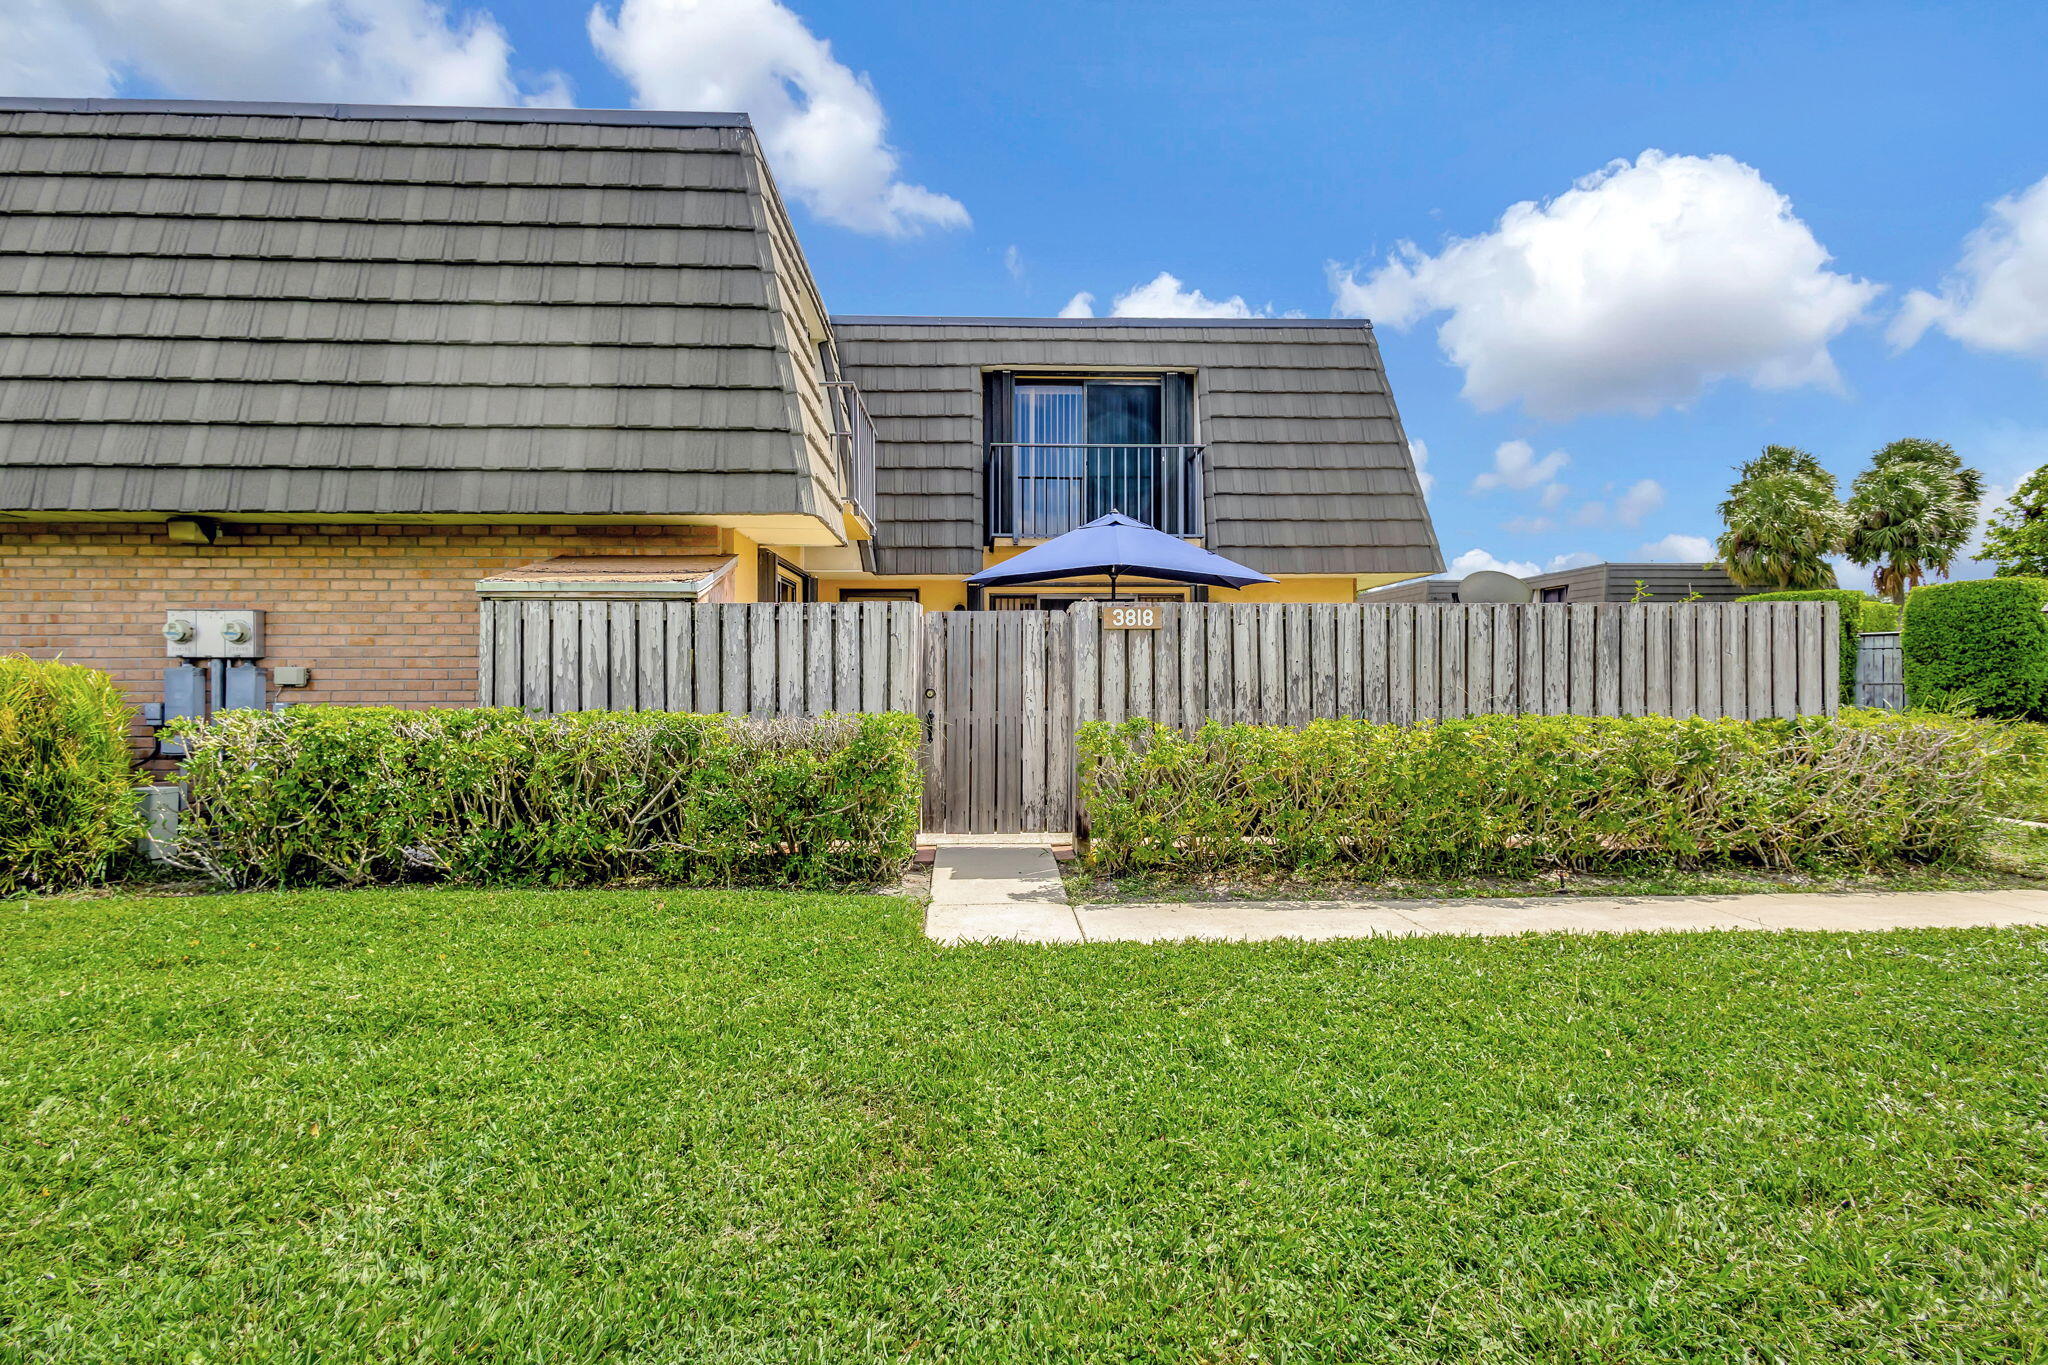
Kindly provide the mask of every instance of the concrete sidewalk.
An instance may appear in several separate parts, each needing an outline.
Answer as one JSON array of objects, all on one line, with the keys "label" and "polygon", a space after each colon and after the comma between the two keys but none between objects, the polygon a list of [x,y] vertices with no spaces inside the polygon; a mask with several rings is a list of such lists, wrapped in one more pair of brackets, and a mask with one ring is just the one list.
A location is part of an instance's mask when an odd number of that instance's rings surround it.
[{"label": "concrete sidewalk", "polygon": [[1683,897],[1555,897],[1504,899],[1069,905],[1049,848],[943,846],[937,853],[927,935],[940,942],[1007,941],[1037,942],[1318,940],[1440,934],[1501,935],[1535,932],[1603,933],[1698,930],[1870,930],[1895,928],[2048,925],[2048,891],[2018,890],[1930,893],[1774,894]]},{"label": "concrete sidewalk", "polygon": [[1125,941],[1321,939],[1442,934],[1503,935],[1536,932],[1606,933],[1699,930],[1868,930],[1898,928],[2048,925],[2048,891],[1846,894],[1775,894],[1687,897],[1476,899],[1470,900],[1302,903],[1286,902],[1080,906],[1073,911],[1084,942]]}]

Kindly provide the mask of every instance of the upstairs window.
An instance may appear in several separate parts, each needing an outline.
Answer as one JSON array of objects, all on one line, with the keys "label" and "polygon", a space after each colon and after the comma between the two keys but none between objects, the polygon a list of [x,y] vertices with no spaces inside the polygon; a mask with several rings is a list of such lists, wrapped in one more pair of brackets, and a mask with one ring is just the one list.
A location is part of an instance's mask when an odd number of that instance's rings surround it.
[{"label": "upstairs window", "polygon": [[1120,511],[1175,535],[1200,535],[1200,449],[1193,441],[1192,382],[1186,374],[1142,376],[1047,376],[997,372],[988,376],[987,398],[989,531],[992,539],[1038,540],[1058,535],[1112,511]]}]

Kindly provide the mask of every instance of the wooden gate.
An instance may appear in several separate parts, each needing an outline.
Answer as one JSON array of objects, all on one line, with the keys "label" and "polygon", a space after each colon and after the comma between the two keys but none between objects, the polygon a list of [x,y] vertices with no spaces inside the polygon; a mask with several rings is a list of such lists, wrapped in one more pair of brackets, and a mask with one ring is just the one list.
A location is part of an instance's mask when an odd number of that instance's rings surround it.
[{"label": "wooden gate", "polygon": [[923,706],[928,745],[923,823],[927,830],[954,833],[1036,832],[1070,829],[1074,774],[1070,634],[1064,616],[1038,611],[936,612],[925,617]]},{"label": "wooden gate", "polygon": [[1902,635],[1898,632],[1865,632],[1860,635],[1856,672],[1856,704],[1860,706],[1903,710],[1907,703],[1903,672]]}]

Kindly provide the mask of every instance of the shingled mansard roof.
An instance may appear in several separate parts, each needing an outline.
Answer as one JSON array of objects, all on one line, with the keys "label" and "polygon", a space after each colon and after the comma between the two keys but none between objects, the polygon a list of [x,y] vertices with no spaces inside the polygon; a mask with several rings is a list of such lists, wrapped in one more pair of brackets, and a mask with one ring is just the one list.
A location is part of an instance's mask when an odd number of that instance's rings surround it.
[{"label": "shingled mansard roof", "polygon": [[983,537],[980,420],[985,369],[1195,370],[1197,438],[1204,443],[1208,501],[1207,548],[1268,573],[1421,573],[1444,566],[1370,325],[1350,320],[1259,319],[1190,321],[837,317],[833,327],[847,371],[863,392],[879,436],[877,566],[882,573],[962,574],[980,569]]},{"label": "shingled mansard roof", "polygon": [[[825,316],[748,120],[732,114],[0,98],[0,514],[198,513],[321,516],[601,517],[791,515],[842,525],[813,342]],[[833,328],[881,436],[876,566],[884,573],[966,574],[982,567],[982,371],[1071,367],[1195,371],[1197,437],[1207,445],[1208,547],[1269,573],[1421,573],[1442,565],[1371,329],[1356,322],[844,318]]]},{"label": "shingled mansard roof", "polygon": [[771,234],[787,228],[747,119],[730,114],[0,99],[0,510],[617,517],[807,512],[837,521],[804,450],[787,318],[777,292]]}]

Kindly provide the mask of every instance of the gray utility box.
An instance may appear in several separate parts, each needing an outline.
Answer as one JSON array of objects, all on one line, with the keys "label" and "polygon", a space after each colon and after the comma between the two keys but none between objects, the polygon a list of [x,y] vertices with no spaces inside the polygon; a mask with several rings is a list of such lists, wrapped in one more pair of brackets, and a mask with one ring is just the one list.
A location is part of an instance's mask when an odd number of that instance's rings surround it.
[{"label": "gray utility box", "polygon": [[159,785],[140,788],[137,794],[146,831],[138,840],[139,850],[152,861],[165,862],[175,850],[181,814],[185,805],[185,792],[181,786]]},{"label": "gray utility box", "polygon": [[264,613],[260,610],[174,609],[167,611],[163,630],[168,657],[186,659],[259,659],[264,653],[263,630]]}]

